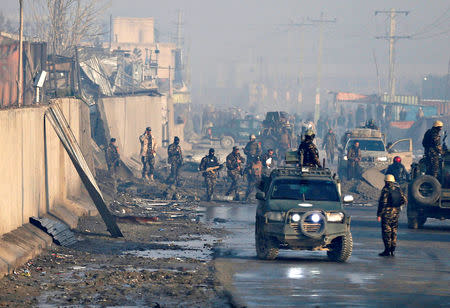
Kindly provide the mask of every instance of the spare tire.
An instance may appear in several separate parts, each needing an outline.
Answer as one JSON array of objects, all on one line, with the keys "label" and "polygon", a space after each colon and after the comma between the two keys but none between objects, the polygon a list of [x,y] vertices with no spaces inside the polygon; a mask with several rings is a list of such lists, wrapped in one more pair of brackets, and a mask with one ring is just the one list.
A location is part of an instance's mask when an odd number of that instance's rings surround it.
[{"label": "spare tire", "polygon": [[415,202],[424,205],[433,205],[439,200],[441,193],[441,185],[435,177],[427,175],[422,175],[417,178],[413,181],[411,185],[410,190],[411,195]]},{"label": "spare tire", "polygon": [[233,147],[235,143],[235,140],[230,136],[223,136],[220,140],[221,147],[225,149],[229,149]]}]

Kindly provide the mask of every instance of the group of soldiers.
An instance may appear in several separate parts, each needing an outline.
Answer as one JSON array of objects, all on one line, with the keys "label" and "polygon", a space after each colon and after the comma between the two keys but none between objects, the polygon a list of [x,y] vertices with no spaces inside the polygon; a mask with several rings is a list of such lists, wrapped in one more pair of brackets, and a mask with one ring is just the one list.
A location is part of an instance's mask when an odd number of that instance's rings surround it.
[{"label": "group of soldiers", "polygon": [[[239,185],[241,177],[245,177],[247,181],[247,188],[245,194],[245,200],[247,200],[264,173],[268,174],[273,167],[275,162],[274,157],[274,151],[270,148],[263,156],[261,145],[256,139],[256,135],[251,135],[249,141],[244,149],[245,158],[241,156],[239,148],[234,146],[231,153],[226,157],[225,167],[227,168],[227,175],[231,182],[226,194],[228,196],[232,195],[234,200],[240,200]],[[225,166],[219,163],[218,159],[215,155],[215,151],[212,147],[206,156],[202,158],[199,168],[205,180],[207,200],[211,201],[213,197],[217,176],[217,172]]]}]

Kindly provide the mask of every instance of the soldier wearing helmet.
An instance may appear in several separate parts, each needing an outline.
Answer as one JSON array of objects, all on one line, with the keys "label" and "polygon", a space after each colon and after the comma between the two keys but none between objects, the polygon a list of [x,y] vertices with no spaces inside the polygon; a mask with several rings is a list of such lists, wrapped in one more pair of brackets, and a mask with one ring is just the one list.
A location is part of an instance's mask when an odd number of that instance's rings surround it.
[{"label": "soldier wearing helmet", "polygon": [[168,180],[167,178],[167,182],[172,183],[176,183],[174,184],[179,185],[179,174],[181,166],[182,166],[183,160],[182,150],[180,144],[180,140],[178,136],[174,136],[174,143],[170,144],[167,150],[168,152],[168,162],[171,166],[171,170]]},{"label": "soldier wearing helmet", "polygon": [[395,156],[397,157],[394,157],[393,162],[387,169],[385,173],[386,174],[390,174],[394,176],[398,183],[400,183],[408,181],[409,177],[409,175],[404,165],[402,164],[401,159],[399,156]]},{"label": "soldier wearing helmet", "polygon": [[313,142],[315,135],[314,130],[308,129],[305,134],[305,138],[304,139],[299,146],[298,151],[299,162],[302,166],[319,167],[321,168],[321,164],[319,158],[319,153],[317,148]]},{"label": "soldier wearing helmet", "polygon": [[422,144],[424,148],[424,155],[426,167],[426,174],[431,176],[438,177],[439,167],[439,155],[443,153],[443,150],[441,144],[440,132],[443,126],[443,122],[439,121],[435,121],[432,128],[426,131],[423,139]]},{"label": "soldier wearing helmet", "polygon": [[230,154],[226,158],[226,165],[228,170],[227,173],[231,181],[231,184],[226,194],[228,197],[232,193],[234,193],[234,200],[238,201],[240,200],[239,193],[239,179],[241,175],[242,177],[243,172],[242,167],[242,163],[245,163],[245,159],[241,156],[239,152],[239,147],[235,146]]},{"label": "soldier wearing helmet", "polygon": [[256,141],[256,136],[252,133],[249,137],[249,141],[245,147],[244,149],[244,153],[247,157],[247,164],[249,164],[255,160],[255,158],[261,156],[262,154],[261,144],[260,143]]},{"label": "soldier wearing helmet", "polygon": [[398,223],[401,207],[407,203],[407,197],[395,182],[395,177],[391,174],[386,174],[385,179],[385,185],[382,190],[380,195],[377,213],[377,218],[378,222],[381,222],[382,234],[385,250],[378,255],[382,256],[394,256],[394,252],[396,248],[397,236]]}]

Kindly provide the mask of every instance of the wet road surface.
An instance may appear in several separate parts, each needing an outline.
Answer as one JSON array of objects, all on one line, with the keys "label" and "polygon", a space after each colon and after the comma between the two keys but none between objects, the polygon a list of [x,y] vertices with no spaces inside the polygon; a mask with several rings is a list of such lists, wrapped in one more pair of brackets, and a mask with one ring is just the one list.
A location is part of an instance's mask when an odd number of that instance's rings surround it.
[{"label": "wet road surface", "polygon": [[[348,263],[340,264],[328,261],[325,252],[291,251],[280,250],[279,257],[274,261],[263,261],[256,258],[254,235],[255,205],[229,204],[206,208],[205,219],[224,227],[233,233],[220,245],[217,254],[218,260],[225,263],[232,274],[232,291],[236,297],[250,307],[290,307],[301,306],[324,307],[334,306],[351,307],[385,307],[389,306],[422,307],[450,307],[450,221],[441,221],[429,219],[422,230],[407,230],[405,210],[400,221],[396,258],[384,258],[377,256],[383,249],[379,224],[376,220],[376,207],[347,207],[347,211],[352,217],[353,253]],[[227,223],[217,224],[218,218]]]}]

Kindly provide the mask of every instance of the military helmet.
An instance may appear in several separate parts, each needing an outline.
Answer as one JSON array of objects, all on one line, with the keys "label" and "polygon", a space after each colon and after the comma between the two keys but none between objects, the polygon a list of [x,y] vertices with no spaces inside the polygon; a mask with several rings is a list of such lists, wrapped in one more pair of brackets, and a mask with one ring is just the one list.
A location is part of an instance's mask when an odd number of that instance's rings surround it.
[{"label": "military helmet", "polygon": [[394,162],[401,163],[401,157],[399,156],[395,156],[394,158]]},{"label": "military helmet", "polygon": [[391,174],[387,174],[385,177],[385,182],[395,182],[395,177]]},{"label": "military helmet", "polygon": [[314,131],[312,129],[308,129],[305,134],[305,136],[307,136],[314,137],[315,135]]},{"label": "military helmet", "polygon": [[239,147],[238,146],[234,146],[233,149],[233,151],[239,150]]},{"label": "military helmet", "polygon": [[174,138],[174,142],[179,142],[180,140],[178,136],[175,136]]},{"label": "military helmet", "polygon": [[146,130],[147,131],[152,131],[151,127],[147,127]]},{"label": "military helmet", "polygon": [[110,141],[111,143],[116,142],[116,138],[111,138]]},{"label": "military helmet", "polygon": [[437,120],[433,123],[433,127],[443,127],[443,122],[438,120]]},{"label": "military helmet", "polygon": [[210,155],[215,153],[215,149],[214,148],[210,148],[209,151],[209,153]]},{"label": "military helmet", "polygon": [[253,134],[252,133],[249,137],[250,140],[252,140],[256,139],[256,136]]}]

